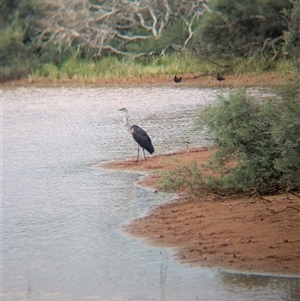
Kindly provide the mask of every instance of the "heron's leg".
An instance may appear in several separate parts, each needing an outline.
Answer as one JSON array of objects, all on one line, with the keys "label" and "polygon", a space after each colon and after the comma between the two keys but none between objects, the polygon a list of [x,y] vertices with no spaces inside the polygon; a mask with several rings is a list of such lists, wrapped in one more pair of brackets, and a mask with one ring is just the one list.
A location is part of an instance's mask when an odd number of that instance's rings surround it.
[{"label": "heron's leg", "polygon": [[138,150],[137,159],[137,163],[139,160],[139,143],[138,145]]},{"label": "heron's leg", "polygon": [[144,159],[147,160],[145,154],[144,147],[143,149]]}]

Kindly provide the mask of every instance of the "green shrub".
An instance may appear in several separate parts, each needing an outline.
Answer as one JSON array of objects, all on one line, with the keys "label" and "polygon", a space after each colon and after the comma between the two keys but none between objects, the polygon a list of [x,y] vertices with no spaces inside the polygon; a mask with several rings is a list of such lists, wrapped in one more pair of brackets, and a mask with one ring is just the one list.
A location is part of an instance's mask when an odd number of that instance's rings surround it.
[{"label": "green shrub", "polygon": [[277,92],[281,97],[277,103],[276,113],[276,119],[273,120],[271,129],[276,145],[276,151],[278,155],[274,162],[275,170],[280,174],[279,181],[280,186],[286,187],[289,190],[300,188],[300,84],[293,84],[279,89]]},{"label": "green shrub", "polygon": [[211,57],[222,58],[245,57],[259,57],[264,65],[268,65],[269,61],[273,57],[279,57],[281,53],[282,40],[281,38],[283,31],[287,29],[287,23],[284,18],[282,10],[291,8],[291,2],[287,0],[276,0],[272,1],[264,0],[256,0],[250,1],[246,0],[238,1],[216,0],[210,3],[211,11],[203,15],[197,29],[197,35],[200,52]]},{"label": "green shrub", "polygon": [[164,172],[161,178],[159,183],[159,187],[165,191],[187,190],[189,193],[197,195],[198,192],[206,188],[205,179],[200,171],[199,167],[195,161],[194,161],[183,167],[179,167],[174,171],[168,172]]},{"label": "green shrub", "polygon": [[287,17],[289,18],[289,30],[285,32],[285,49],[288,53],[293,59],[297,66],[298,72],[300,71],[300,1],[298,0],[297,0],[293,2],[293,8],[290,13],[291,14],[287,13]]},{"label": "green shrub", "polygon": [[223,186],[233,191],[250,192],[254,190],[260,193],[267,193],[280,190],[291,190],[300,188],[300,166],[296,158],[300,158],[300,103],[296,93],[282,93],[276,97],[260,102],[252,97],[243,89],[234,91],[227,97],[221,95],[217,104],[206,109],[201,116],[202,120],[209,128],[214,135],[217,148],[213,161],[215,168],[224,168],[227,162],[234,159],[239,163],[229,171],[228,175],[220,177],[218,181]]},{"label": "green shrub", "polygon": [[[207,126],[214,139],[216,150],[211,160],[206,166],[219,176],[212,176],[203,175],[200,168],[196,165],[189,165],[183,168],[166,174],[161,182],[164,189],[184,188],[194,195],[198,195],[201,191],[206,190],[221,194],[242,193],[249,193],[254,192],[262,194],[300,189],[300,95],[299,90],[293,86],[278,91],[277,96],[263,101],[259,101],[247,93],[245,89],[234,90],[227,96],[221,94],[215,104],[208,107],[199,116],[198,125]],[[234,162],[229,168],[228,162]]]}]

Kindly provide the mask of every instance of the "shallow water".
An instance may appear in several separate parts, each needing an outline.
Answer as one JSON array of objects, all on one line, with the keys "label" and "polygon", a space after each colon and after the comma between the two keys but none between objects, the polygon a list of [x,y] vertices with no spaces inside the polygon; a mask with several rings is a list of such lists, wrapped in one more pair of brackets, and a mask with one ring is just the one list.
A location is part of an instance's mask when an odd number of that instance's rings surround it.
[{"label": "shallow water", "polygon": [[[126,106],[133,122],[144,128],[150,136],[155,147],[156,154],[182,149],[184,140],[190,140],[192,146],[206,145],[205,133],[192,131],[193,121],[199,109],[214,101],[217,91],[193,88],[185,89],[177,86],[164,88],[22,88],[5,90],[2,102],[3,127],[2,132],[2,183],[3,187],[2,202],[2,300],[215,300],[299,300],[299,279],[234,274],[180,265],[173,260],[171,250],[151,247],[134,238],[125,236],[119,229],[121,225],[147,212],[148,207],[170,200],[174,195],[153,192],[135,185],[140,174],[101,169],[98,164],[105,161],[135,157],[137,149],[122,123],[123,115],[117,109]],[[258,94],[262,91],[251,91]]]}]

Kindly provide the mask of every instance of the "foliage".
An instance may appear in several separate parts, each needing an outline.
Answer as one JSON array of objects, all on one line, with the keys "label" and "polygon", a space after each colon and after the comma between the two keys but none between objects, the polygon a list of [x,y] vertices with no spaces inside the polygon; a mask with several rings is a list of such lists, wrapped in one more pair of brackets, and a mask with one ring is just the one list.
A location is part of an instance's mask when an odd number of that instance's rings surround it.
[{"label": "foliage", "polygon": [[300,75],[300,1],[296,0],[294,3],[294,6],[290,14],[287,14],[289,18],[289,31],[285,32],[285,40],[286,42],[285,49],[292,58],[294,62],[294,64],[298,78],[298,81],[300,81],[299,77]]},{"label": "foliage", "polygon": [[38,12],[34,13],[35,1],[33,0],[14,1],[6,0],[1,0],[0,3],[1,16],[0,43],[0,77],[8,78],[18,78],[23,77],[29,74],[31,70],[37,66],[37,58],[31,47],[30,27],[26,21],[31,14],[37,14]]},{"label": "foliage", "polygon": [[300,188],[300,134],[300,86],[298,82],[294,83],[278,89],[277,93],[281,96],[276,103],[276,119],[273,120],[271,129],[276,145],[276,149],[277,157],[274,162],[274,166],[279,175],[279,185],[288,189],[293,189]]},{"label": "foliage", "polygon": [[[300,155],[300,139],[299,135],[300,109],[299,94],[295,93],[285,93],[281,92],[277,97],[264,102],[259,102],[251,96],[247,94],[245,90],[237,90],[230,94],[228,98],[221,95],[217,106],[208,108],[202,115],[203,120],[213,132],[218,149],[215,155],[214,161],[217,167],[224,167],[227,162],[234,159],[238,160],[239,164],[232,168],[229,175],[220,178],[221,184],[226,184],[238,190],[248,192],[253,190],[263,193],[271,192],[281,190],[291,190],[300,188],[300,164],[298,163]],[[285,91],[292,91],[289,86]]]},{"label": "foliage", "polygon": [[63,61],[58,64],[42,64],[30,73],[31,78],[47,77],[55,79],[64,78],[76,78],[85,79],[90,78],[115,79],[124,79],[132,77],[140,78],[143,76],[171,76],[175,74],[189,73],[200,74],[197,71],[201,70],[207,73],[210,67],[205,62],[201,62],[188,53],[183,52],[178,54],[170,54],[163,57],[153,58],[146,61],[142,59],[137,60],[132,58],[122,59],[116,56],[108,56],[98,61],[93,60],[81,59],[75,56],[72,57]]},{"label": "foliage", "polygon": [[206,190],[218,193],[249,193],[254,191],[263,194],[281,191],[300,189],[300,104],[299,91],[294,86],[279,90],[277,96],[264,101],[259,101],[247,93],[245,89],[239,89],[232,92],[227,96],[223,94],[219,95],[217,103],[206,108],[199,117],[198,124],[207,126],[214,138],[216,150],[212,159],[206,167],[212,170],[216,176],[203,175],[197,166],[190,165],[165,175],[162,181],[162,187],[167,190],[172,188],[189,187],[190,193],[196,195]]},{"label": "foliage", "polygon": [[175,191],[179,189],[188,191],[191,194],[196,195],[204,189],[206,189],[205,177],[203,177],[197,164],[195,161],[194,161],[183,167],[178,167],[175,171],[169,172],[164,172],[160,180],[159,187],[166,191]]},{"label": "foliage", "polygon": [[[118,57],[117,64],[121,61],[129,62],[134,60],[143,67],[147,66],[153,74],[151,67],[161,65],[175,57],[180,59],[182,53],[185,60],[175,68],[177,73],[185,73],[184,63],[194,64],[193,72],[214,73],[223,66],[225,73],[260,72],[267,68],[276,69],[279,61],[284,61],[281,53],[282,33],[286,28],[286,23],[282,17],[281,10],[290,8],[289,0],[237,1],[215,0],[208,3],[195,0],[129,1],[114,0],[110,1],[86,0],[81,1],[15,0],[0,0],[0,8],[2,13],[0,35],[0,77],[8,79],[50,73],[45,71],[50,68],[58,70],[57,76],[62,76],[60,72],[67,61],[73,61],[67,72],[71,77],[85,77],[89,72],[83,68],[82,60],[87,60],[87,64],[97,69],[98,62],[114,55]],[[296,37],[299,15],[296,8],[291,23],[291,33],[286,35],[286,41],[297,41]],[[79,64],[77,73],[70,69],[75,68],[74,60]],[[291,48],[287,47],[286,52],[292,53]],[[79,70],[83,70],[86,74],[79,74]],[[157,70],[162,73],[163,68]],[[200,65],[201,69],[195,69]]]},{"label": "foliage", "polygon": [[293,1],[294,6],[290,14],[288,14],[289,20],[289,31],[285,33],[286,48],[293,62],[293,69],[295,72],[295,76],[293,82],[277,90],[281,100],[278,104],[278,110],[281,114],[278,114],[278,122],[274,122],[273,126],[274,134],[274,138],[279,147],[278,151],[281,155],[275,162],[276,169],[281,172],[281,176],[280,180],[281,186],[284,182],[289,187],[299,187],[300,177],[300,134],[299,136],[300,130],[300,0]]},{"label": "foliage", "polygon": [[30,55],[23,41],[24,37],[24,31],[20,25],[17,24],[12,27],[5,28],[0,30],[0,76],[8,78],[18,78],[27,75],[30,71],[30,65],[33,63],[30,59]]},{"label": "foliage", "polygon": [[263,65],[267,66],[270,60],[274,60],[276,57],[280,57],[283,31],[287,29],[287,24],[284,19],[282,14],[283,10],[291,7],[289,0],[277,0],[273,1],[263,0],[256,0],[250,1],[246,0],[238,1],[216,0],[212,2],[210,13],[204,15],[201,21],[198,25],[198,44],[200,54],[210,57],[220,58],[245,57],[255,57],[259,56]]},{"label": "foliage", "polygon": [[162,33],[161,38],[157,39],[156,38],[152,38],[148,40],[136,41],[131,43],[127,43],[124,47],[125,50],[133,54],[138,53],[146,53],[144,54],[152,53],[152,57],[158,57],[169,53],[173,53],[177,50],[181,50],[182,47],[179,45],[183,45],[185,40],[186,35],[187,35],[185,27],[181,20],[173,20],[175,21],[170,21],[168,25]]}]

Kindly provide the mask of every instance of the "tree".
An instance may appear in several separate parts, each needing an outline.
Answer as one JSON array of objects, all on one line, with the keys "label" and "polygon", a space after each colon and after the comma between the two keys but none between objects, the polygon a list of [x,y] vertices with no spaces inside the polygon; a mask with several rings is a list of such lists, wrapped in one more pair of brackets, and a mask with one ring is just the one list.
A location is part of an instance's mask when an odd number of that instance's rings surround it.
[{"label": "tree", "polygon": [[225,59],[236,57],[251,57],[253,58],[260,57],[261,61],[266,65],[280,55],[281,46],[283,42],[283,31],[287,29],[287,24],[282,11],[291,7],[289,0],[276,0],[272,1],[264,0],[256,0],[250,1],[246,0],[238,1],[216,0],[211,3],[211,10],[209,14],[205,14],[199,24],[198,35],[199,52],[208,56],[212,56]]},{"label": "tree", "polygon": [[295,64],[297,74],[300,76],[300,0],[295,0],[293,8],[290,14],[288,14],[289,22],[289,29],[290,30],[285,33],[285,38],[286,44],[285,49],[292,59]]},{"label": "tree", "polygon": [[36,8],[36,0],[25,0],[19,1],[1,0],[0,3],[1,18],[0,25],[1,23],[0,32],[0,77],[11,78],[16,78],[26,76],[35,64],[35,55],[31,48],[31,41],[29,16],[38,15]]},{"label": "tree", "polygon": [[[68,0],[64,1],[58,0],[43,0],[42,2],[44,13],[39,19],[34,21],[36,34],[35,43],[35,47],[46,49],[48,45],[55,45],[59,53],[71,48],[76,50],[76,54],[84,52],[89,56],[100,57],[108,53],[112,53],[123,56],[131,55],[135,57],[146,55],[151,55],[158,52],[163,53],[167,48],[172,47],[176,49],[184,49],[194,34],[192,27],[197,17],[203,14],[204,10],[201,2],[195,0],[191,1],[151,0],[132,1],[120,0]],[[185,26],[184,39],[182,44],[177,44],[167,40],[170,43],[157,43],[156,41],[164,41],[163,34],[178,17],[181,25]],[[154,48],[159,45],[159,49],[153,48],[143,52],[136,47],[131,46],[146,41],[151,41]],[[180,34],[184,33],[180,30]],[[181,36],[178,40],[182,40]],[[136,52],[132,52],[133,48]]]}]

